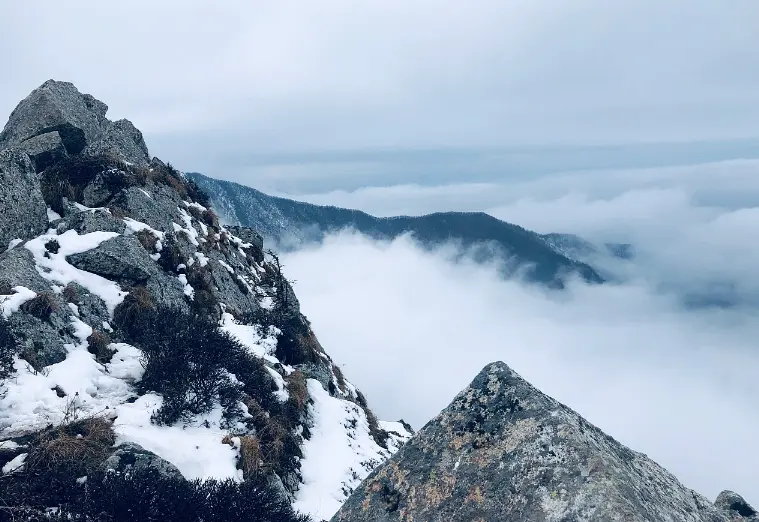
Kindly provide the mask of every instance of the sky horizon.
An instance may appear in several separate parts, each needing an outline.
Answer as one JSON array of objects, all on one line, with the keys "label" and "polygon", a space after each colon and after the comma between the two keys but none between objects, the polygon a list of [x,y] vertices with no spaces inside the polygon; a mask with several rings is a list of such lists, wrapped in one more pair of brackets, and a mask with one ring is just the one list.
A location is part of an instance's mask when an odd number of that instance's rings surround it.
[{"label": "sky horizon", "polygon": [[[329,0],[313,6],[290,0],[272,4],[260,1],[227,0],[209,5],[201,2],[137,0],[105,7],[95,0],[81,0],[75,7],[48,1],[43,12],[29,3],[8,2],[0,6],[0,40],[15,51],[2,57],[3,69],[15,71],[0,86],[0,115],[6,116],[23,97],[49,78],[70,82],[108,104],[110,119],[128,118],[143,131],[152,153],[186,169],[249,184],[297,192],[309,176],[274,162],[265,172],[255,166],[260,155],[296,155],[303,152],[387,150],[496,149],[519,146],[565,146],[759,139],[759,35],[752,22],[759,17],[759,4],[749,0],[721,4],[680,0],[622,0],[613,3],[591,0],[559,4],[545,0],[477,0],[473,3],[440,5],[432,0],[405,2]],[[394,184],[373,171],[360,181],[371,186]],[[328,179],[329,166],[312,172]],[[82,23],[88,31],[72,31]],[[349,175],[338,180],[349,185]]]}]

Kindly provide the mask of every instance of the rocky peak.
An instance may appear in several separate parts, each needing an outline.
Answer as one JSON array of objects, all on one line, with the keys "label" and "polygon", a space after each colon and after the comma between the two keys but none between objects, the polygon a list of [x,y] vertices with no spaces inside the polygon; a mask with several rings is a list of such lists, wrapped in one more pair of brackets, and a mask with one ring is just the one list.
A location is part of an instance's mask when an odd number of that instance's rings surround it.
[{"label": "rocky peak", "polygon": [[17,105],[0,135],[0,150],[12,147],[18,147],[27,152],[38,172],[63,157],[80,154],[90,155],[107,152],[115,155],[128,162],[139,165],[147,165],[149,161],[148,151],[141,133],[127,120],[112,122],[106,118],[107,105],[88,94],[81,93],[72,83],[48,80]]},{"label": "rocky peak", "polygon": [[333,518],[333,522],[434,521],[598,521],[617,520],[655,522],[753,520],[754,512],[739,496],[729,493],[722,494],[716,505],[680,484],[674,476],[642,454],[630,450],[589,423],[577,413],[537,390],[501,361],[486,366],[470,385],[455,398],[451,404],[421,430],[393,457],[368,477]]}]

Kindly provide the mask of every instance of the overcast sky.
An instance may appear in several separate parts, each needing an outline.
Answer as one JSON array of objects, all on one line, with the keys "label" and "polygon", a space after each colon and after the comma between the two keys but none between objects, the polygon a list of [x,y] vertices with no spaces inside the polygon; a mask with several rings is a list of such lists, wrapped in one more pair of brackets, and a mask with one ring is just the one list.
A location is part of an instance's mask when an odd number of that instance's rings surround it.
[{"label": "overcast sky", "polygon": [[[319,2],[144,0],[105,3],[99,0],[37,1],[0,4],[3,79],[0,89],[0,114],[8,114],[19,100],[48,78],[71,81],[110,105],[112,118],[128,117],[145,133],[152,152],[185,168],[264,187],[298,190],[298,184],[338,169],[375,178],[366,184],[381,184],[383,174],[356,167],[355,163],[306,161],[312,168],[305,174],[291,154],[333,151],[503,147],[530,144],[587,144],[726,139],[759,137],[759,4],[753,0],[709,1],[677,0],[580,0],[569,2],[542,0],[480,0],[442,3],[429,0],[326,0]],[[478,164],[454,172],[466,177]],[[420,175],[413,169],[405,169],[406,175]]]}]

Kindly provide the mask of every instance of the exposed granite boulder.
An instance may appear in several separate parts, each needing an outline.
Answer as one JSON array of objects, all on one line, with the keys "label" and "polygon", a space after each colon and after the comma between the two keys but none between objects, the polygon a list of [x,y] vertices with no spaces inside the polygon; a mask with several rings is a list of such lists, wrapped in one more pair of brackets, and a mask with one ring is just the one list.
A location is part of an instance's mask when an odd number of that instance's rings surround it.
[{"label": "exposed granite boulder", "polygon": [[50,291],[50,283],[42,277],[36,269],[34,258],[31,252],[22,246],[18,246],[11,250],[0,253],[0,284],[10,287],[19,286],[23,286],[33,291],[38,293]]},{"label": "exposed granite boulder", "polygon": [[36,171],[40,172],[49,166],[61,160],[67,156],[67,152],[59,132],[53,131],[30,138],[21,143],[20,148],[27,153]]},{"label": "exposed granite boulder", "polygon": [[5,250],[13,239],[19,238],[25,240],[35,237],[45,231],[48,223],[46,207],[33,166],[25,153],[16,149],[11,149],[0,152],[0,216],[0,251]]},{"label": "exposed granite boulder", "polygon": [[151,452],[146,450],[140,445],[132,443],[124,443],[115,448],[115,450],[111,456],[107,458],[103,464],[104,470],[111,470],[119,472],[140,471],[151,469],[157,470],[161,475],[178,478],[182,477],[181,473],[174,465]]},{"label": "exposed granite boulder", "polygon": [[138,283],[147,281],[150,277],[158,271],[154,263],[136,238],[132,235],[128,236],[120,235],[101,243],[97,248],[81,253],[72,255],[67,257],[68,262],[79,269],[99,275],[112,280]]},{"label": "exposed granite boulder", "polygon": [[138,165],[147,165],[150,161],[149,153],[142,134],[130,121],[124,119],[114,122],[108,122],[105,126],[101,139],[86,148],[84,153],[93,155],[102,153],[118,155],[128,162]]},{"label": "exposed granite boulder", "polygon": [[120,191],[111,202],[111,205],[123,210],[124,214],[136,220],[144,223],[155,229],[169,232],[173,231],[173,223],[182,224],[181,214],[178,209],[183,202],[175,190],[164,185],[156,184],[149,184],[142,188],[131,186]]},{"label": "exposed granite boulder", "polygon": [[346,502],[332,520],[336,522],[437,521],[598,521],[621,520],[633,522],[714,522],[731,520],[730,516],[699,495],[680,484],[674,476],[642,454],[632,451],[587,422],[580,415],[537,390],[503,363],[494,363],[487,366],[453,402],[419,432],[393,457],[370,475]]},{"label": "exposed granite boulder", "polygon": [[109,153],[118,156],[131,163],[147,167],[149,160],[149,155],[141,133],[127,120],[112,122],[106,118],[107,105],[88,94],[83,94],[71,83],[48,80],[17,105],[0,135],[0,150],[19,145],[30,153],[38,172],[50,165],[52,160],[64,155]]},{"label": "exposed granite boulder", "polygon": [[719,494],[715,502],[715,506],[724,511],[734,520],[759,521],[759,513],[751,506],[739,495],[735,492],[726,490]]},{"label": "exposed granite boulder", "polygon": [[50,226],[56,229],[59,234],[63,233],[67,230],[76,230],[78,234],[85,234],[99,231],[112,232],[122,234],[126,231],[126,226],[124,221],[115,217],[110,213],[104,210],[88,211],[80,211],[73,207],[69,207],[76,211],[69,211],[63,219],[53,222]]},{"label": "exposed granite boulder", "polygon": [[31,138],[54,131],[58,131],[68,154],[76,154],[82,152],[88,144],[97,141],[102,133],[102,127],[106,119],[107,106],[90,95],[80,93],[72,83],[48,80],[18,104],[10,116],[8,122],[0,135],[0,149],[21,143]]}]

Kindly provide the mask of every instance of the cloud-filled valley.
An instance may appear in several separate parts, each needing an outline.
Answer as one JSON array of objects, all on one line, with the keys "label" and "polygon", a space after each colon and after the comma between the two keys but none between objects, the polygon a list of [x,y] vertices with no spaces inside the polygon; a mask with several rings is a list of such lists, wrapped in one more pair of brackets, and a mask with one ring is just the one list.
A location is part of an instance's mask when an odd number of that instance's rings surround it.
[{"label": "cloud-filled valley", "polygon": [[[420,213],[448,206],[458,193],[470,210],[487,210],[498,217],[539,231],[575,232],[593,241],[630,241],[637,255],[632,261],[606,260],[606,268],[620,276],[620,283],[590,287],[575,281],[563,294],[500,279],[495,268],[469,262],[449,263],[446,249],[426,253],[407,237],[391,242],[375,242],[347,231],[329,238],[323,245],[290,254],[285,261],[305,311],[331,354],[366,392],[370,402],[384,418],[403,417],[417,429],[436,414],[486,362],[503,360],[542,390],[575,409],[624,444],[645,453],[673,471],[683,483],[713,498],[723,488],[740,488],[749,501],[759,502],[759,450],[756,444],[759,422],[756,374],[759,363],[757,307],[759,250],[752,238],[759,228],[759,209],[751,205],[751,196],[759,193],[759,183],[749,176],[757,167],[752,161],[610,173],[547,177],[525,186],[412,187],[377,188],[351,193],[310,196],[306,199],[356,207],[375,212],[384,205],[392,214],[399,204]],[[695,294],[711,297],[706,306],[687,306],[682,297]],[[724,306],[719,296],[729,294],[732,306]]]}]

